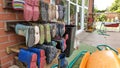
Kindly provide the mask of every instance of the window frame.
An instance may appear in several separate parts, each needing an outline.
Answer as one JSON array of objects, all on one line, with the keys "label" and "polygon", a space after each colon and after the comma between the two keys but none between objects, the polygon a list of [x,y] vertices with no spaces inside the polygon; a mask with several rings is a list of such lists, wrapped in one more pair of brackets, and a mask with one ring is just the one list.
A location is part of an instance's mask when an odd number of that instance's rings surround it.
[{"label": "window frame", "polygon": [[[70,0],[66,0],[67,6],[67,15],[66,13],[67,17],[67,23],[65,24],[70,25],[70,4],[72,4],[76,6],[75,19],[75,24],[77,27],[78,18],[79,8],[81,8],[81,13],[80,11],[81,16],[80,19],[81,23],[80,27],[82,28],[78,30],[76,27],[76,31],[77,29],[76,34],[77,34],[83,31],[84,31],[85,25],[84,27],[84,23],[85,17],[84,19],[85,15],[85,9],[89,10],[88,9],[88,8],[89,7],[85,5],[85,0],[81,0],[82,4],[83,5],[79,5],[78,2],[78,0],[76,0],[76,3],[75,3]],[[50,3],[53,4],[53,0],[50,0]],[[88,1],[88,6],[89,5],[89,0]],[[54,0],[54,1],[55,1],[56,0]]]}]

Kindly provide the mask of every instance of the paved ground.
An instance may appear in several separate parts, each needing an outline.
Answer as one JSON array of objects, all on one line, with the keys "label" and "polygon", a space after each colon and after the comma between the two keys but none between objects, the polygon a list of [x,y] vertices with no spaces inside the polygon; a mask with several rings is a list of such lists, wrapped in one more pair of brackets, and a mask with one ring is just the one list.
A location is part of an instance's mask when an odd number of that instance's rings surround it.
[{"label": "paved ground", "polygon": [[[96,46],[100,44],[106,44],[111,46],[112,47],[116,48],[120,48],[120,32],[108,32],[106,33],[110,35],[111,36],[100,35],[96,32],[91,33],[83,32],[79,34],[79,36],[78,34],[76,38],[77,40],[77,44],[83,43],[91,45]],[[79,42],[81,43],[78,43]]]}]

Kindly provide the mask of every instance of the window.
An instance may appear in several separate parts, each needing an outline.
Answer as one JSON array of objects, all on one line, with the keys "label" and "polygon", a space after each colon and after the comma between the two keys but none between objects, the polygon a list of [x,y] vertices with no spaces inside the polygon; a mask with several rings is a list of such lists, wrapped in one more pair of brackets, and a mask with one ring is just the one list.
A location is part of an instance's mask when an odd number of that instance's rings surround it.
[{"label": "window", "polygon": [[85,6],[88,7],[89,0],[85,0]]},{"label": "window", "polygon": [[87,27],[88,19],[88,11],[89,10],[85,9],[84,14],[84,27],[86,28]]},{"label": "window", "polygon": [[78,5],[82,6],[80,5],[82,5],[82,0],[78,0]]},{"label": "window", "polygon": [[77,26],[77,30],[80,30],[81,28],[81,12],[82,14],[81,10],[83,10],[79,7],[78,17]]},{"label": "window", "polygon": [[70,24],[75,25],[75,21],[76,13],[75,15],[76,11],[76,6],[72,4],[70,4]]},{"label": "window", "polygon": [[[67,1],[63,0],[61,1],[64,1],[64,6],[66,7],[65,12],[66,16],[65,14],[64,22],[65,20],[66,24],[69,24],[70,26],[70,24],[78,26],[77,27],[78,32],[79,30],[83,30],[85,26],[85,22],[87,22],[87,18],[85,17],[87,17],[88,9],[88,2],[90,1],[86,0],[65,0]],[[52,0],[53,3],[55,3],[55,0]]]},{"label": "window", "polygon": [[76,3],[76,0],[69,0],[72,2]]}]

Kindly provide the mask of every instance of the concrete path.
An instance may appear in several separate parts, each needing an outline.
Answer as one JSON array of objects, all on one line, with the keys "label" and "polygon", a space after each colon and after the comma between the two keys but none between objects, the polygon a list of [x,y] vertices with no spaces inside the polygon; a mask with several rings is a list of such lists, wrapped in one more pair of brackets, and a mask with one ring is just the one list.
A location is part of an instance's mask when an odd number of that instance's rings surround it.
[{"label": "concrete path", "polygon": [[76,41],[81,43],[78,44],[83,43],[91,45],[96,46],[100,44],[106,44],[111,46],[112,47],[116,48],[120,48],[120,32],[107,32],[108,35],[110,35],[110,36],[100,35],[96,32],[91,33],[83,32],[79,34],[76,36]]}]

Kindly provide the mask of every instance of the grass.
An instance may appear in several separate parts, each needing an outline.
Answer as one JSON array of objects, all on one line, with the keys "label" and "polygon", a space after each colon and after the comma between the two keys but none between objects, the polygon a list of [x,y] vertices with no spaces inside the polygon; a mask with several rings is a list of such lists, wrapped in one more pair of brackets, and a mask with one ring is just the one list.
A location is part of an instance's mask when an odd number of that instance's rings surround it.
[{"label": "grass", "polygon": [[[97,48],[93,46],[81,43],[78,50],[74,50],[72,54],[69,58],[67,58],[69,64],[77,55],[81,52],[81,51],[86,50],[92,53],[93,52],[97,50]],[[81,56],[73,66],[73,68],[79,68],[79,65],[81,61],[82,57]]]}]

